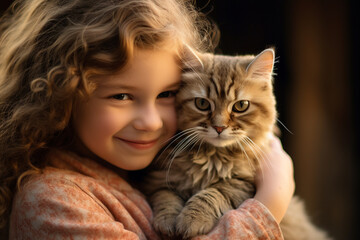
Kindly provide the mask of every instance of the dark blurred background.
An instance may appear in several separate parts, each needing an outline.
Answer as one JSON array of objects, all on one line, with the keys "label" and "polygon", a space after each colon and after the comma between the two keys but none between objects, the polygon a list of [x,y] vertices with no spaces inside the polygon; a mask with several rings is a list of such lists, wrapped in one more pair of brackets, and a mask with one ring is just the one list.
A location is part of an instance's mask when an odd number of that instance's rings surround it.
[{"label": "dark blurred background", "polygon": [[[275,92],[278,103],[279,119],[292,133],[281,127],[283,146],[294,160],[296,184],[296,193],[305,199],[307,208],[313,220],[338,240],[360,239],[360,231],[357,227],[359,211],[358,200],[359,182],[357,174],[359,170],[358,156],[360,155],[358,135],[360,137],[359,118],[359,73],[360,69],[359,34],[359,10],[355,0],[292,0],[284,1],[276,0],[268,1],[222,0],[197,0],[197,7],[206,14],[220,27],[221,39],[217,52],[225,54],[256,54],[268,47],[275,47],[277,58],[275,83]],[[11,4],[12,0],[0,0],[0,14]]]}]

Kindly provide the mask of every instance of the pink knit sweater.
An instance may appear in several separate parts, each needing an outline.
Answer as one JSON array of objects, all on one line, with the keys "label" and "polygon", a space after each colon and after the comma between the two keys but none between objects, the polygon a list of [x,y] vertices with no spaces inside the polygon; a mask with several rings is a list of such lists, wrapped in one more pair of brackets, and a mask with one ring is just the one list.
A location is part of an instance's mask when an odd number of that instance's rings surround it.
[{"label": "pink knit sweater", "polygon": [[[69,153],[54,151],[49,154],[51,161],[51,167],[47,167],[42,174],[33,176],[23,185],[21,190],[16,194],[13,204],[10,223],[10,239],[125,239],[162,239],[151,226],[152,212],[150,207],[143,195],[115,173],[94,161]],[[259,202],[253,199],[248,199],[238,209],[227,212],[220,220],[214,229],[207,235],[197,237],[194,239],[283,239],[281,230],[269,211]]]}]

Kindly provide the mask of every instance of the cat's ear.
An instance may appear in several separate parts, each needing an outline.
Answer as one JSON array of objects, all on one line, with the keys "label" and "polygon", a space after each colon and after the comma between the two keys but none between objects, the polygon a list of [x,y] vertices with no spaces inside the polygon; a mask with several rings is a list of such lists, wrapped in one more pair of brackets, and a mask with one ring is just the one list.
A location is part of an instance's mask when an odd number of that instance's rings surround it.
[{"label": "cat's ear", "polygon": [[263,51],[254,58],[247,67],[246,70],[247,76],[253,79],[265,79],[270,80],[272,75],[274,64],[275,55],[274,50],[269,48]]},{"label": "cat's ear", "polygon": [[196,70],[194,69],[204,68],[203,62],[202,61],[199,56],[199,53],[198,53],[188,45],[185,45],[182,52],[182,59],[183,69],[191,69]]}]

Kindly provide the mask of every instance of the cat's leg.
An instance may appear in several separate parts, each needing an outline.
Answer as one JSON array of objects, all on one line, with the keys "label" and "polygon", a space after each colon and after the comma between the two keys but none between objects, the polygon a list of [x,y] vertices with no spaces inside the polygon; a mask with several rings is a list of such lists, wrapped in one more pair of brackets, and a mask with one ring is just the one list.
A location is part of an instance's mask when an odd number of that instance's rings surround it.
[{"label": "cat's leg", "polygon": [[234,179],[230,179],[219,182],[206,189],[202,190],[190,198],[176,220],[177,221],[176,228],[178,234],[186,238],[208,233],[215,225],[220,217],[226,212],[237,207],[245,200],[252,197],[255,191],[254,186],[250,183],[242,180]]},{"label": "cat's leg", "polygon": [[177,233],[175,228],[176,224],[176,219],[179,214],[184,206],[184,202],[178,195],[173,192],[169,190],[164,189],[156,192],[151,196],[150,200],[150,204],[152,205],[154,216],[153,221],[153,225],[156,230],[164,235],[173,236]]}]

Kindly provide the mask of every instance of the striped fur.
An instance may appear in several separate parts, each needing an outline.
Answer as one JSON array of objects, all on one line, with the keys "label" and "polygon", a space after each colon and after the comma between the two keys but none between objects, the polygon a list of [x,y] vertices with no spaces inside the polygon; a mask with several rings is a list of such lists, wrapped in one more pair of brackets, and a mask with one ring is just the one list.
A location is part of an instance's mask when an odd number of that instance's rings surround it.
[{"label": "striped fur", "polygon": [[[191,64],[187,64],[182,75],[182,85],[177,95],[178,122],[179,132],[172,141],[153,163],[144,182],[144,187],[154,211],[154,227],[163,234],[171,236],[191,237],[209,232],[217,221],[225,212],[238,207],[244,200],[253,197],[255,192],[254,183],[254,174],[260,157],[264,157],[264,153],[267,146],[267,136],[273,132],[276,119],[276,106],[272,84],[272,75],[274,60],[274,54],[272,50],[266,50],[256,57],[252,56],[241,56],[233,57],[209,54],[198,55],[201,61],[192,59]],[[234,110],[234,106],[248,106],[240,104],[242,100],[249,103],[247,110],[239,113]],[[195,99],[201,99],[198,103],[203,109],[198,109]],[[302,218],[308,219],[303,210]]]}]

